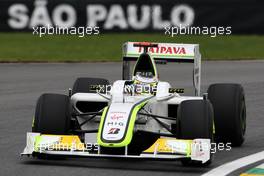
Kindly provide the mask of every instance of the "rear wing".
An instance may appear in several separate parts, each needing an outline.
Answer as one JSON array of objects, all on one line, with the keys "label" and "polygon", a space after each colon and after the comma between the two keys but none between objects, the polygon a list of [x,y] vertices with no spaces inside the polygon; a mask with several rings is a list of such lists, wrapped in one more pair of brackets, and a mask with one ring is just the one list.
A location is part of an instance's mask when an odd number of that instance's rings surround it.
[{"label": "rear wing", "polygon": [[[155,61],[167,62],[190,63],[194,63],[193,74],[193,83],[195,90],[195,94],[196,96],[200,96],[201,73],[201,55],[199,51],[199,44],[186,44],[166,43],[156,43],[159,45],[156,47],[150,47],[148,48],[148,52],[152,57]],[[143,53],[144,49],[143,47],[137,46],[138,42],[126,42],[123,46],[123,73],[122,77],[125,81],[130,79],[130,62],[128,61],[136,61],[140,55],[141,54]],[[146,45],[147,43],[146,42],[142,42],[142,46]]]}]

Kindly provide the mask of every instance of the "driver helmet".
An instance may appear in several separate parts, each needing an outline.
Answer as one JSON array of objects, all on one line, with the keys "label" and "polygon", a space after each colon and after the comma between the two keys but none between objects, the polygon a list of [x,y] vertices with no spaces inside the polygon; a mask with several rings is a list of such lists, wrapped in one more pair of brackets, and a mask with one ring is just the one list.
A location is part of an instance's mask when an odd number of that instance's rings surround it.
[{"label": "driver helmet", "polygon": [[[158,81],[156,77],[154,76],[152,72],[137,72],[135,76],[133,78],[134,84],[136,89],[135,89],[137,94],[151,94],[153,93],[152,88],[157,85]],[[139,90],[141,91],[138,91]]]}]

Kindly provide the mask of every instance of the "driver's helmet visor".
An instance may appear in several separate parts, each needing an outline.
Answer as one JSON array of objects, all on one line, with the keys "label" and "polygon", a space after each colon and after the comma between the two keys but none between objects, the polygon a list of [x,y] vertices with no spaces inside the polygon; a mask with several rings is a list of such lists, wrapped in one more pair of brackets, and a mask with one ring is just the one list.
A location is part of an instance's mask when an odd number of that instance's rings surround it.
[{"label": "driver's helmet visor", "polygon": [[148,84],[152,83],[157,82],[157,80],[153,74],[152,72],[137,72],[134,78],[134,81],[135,79],[137,83],[139,82]]},{"label": "driver's helmet visor", "polygon": [[140,71],[136,72],[136,76],[138,77],[149,78],[153,78],[154,76],[152,72],[138,72]]}]

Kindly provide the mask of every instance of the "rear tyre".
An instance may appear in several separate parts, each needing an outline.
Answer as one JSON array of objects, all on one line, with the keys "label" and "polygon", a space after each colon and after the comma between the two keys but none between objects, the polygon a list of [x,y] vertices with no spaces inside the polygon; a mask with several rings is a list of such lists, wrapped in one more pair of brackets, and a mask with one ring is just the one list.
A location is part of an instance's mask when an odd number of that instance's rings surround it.
[{"label": "rear tyre", "polygon": [[93,93],[97,92],[92,88],[95,86],[99,86],[97,85],[104,86],[109,85],[109,81],[105,79],[101,78],[77,78],[77,79],[74,84],[74,86],[73,84],[72,94],[79,93]]},{"label": "rear tyre", "polygon": [[208,97],[212,104],[214,108],[215,124],[215,133],[216,141],[219,142],[231,143],[233,147],[234,146],[241,146],[245,140],[246,124],[246,113],[245,96],[243,88],[240,84],[225,84],[215,84],[211,85],[208,89]]},{"label": "rear tyre", "polygon": [[[212,142],[213,140],[213,108],[210,102],[206,100],[186,100],[181,103],[178,108],[176,126],[177,124],[177,137],[180,139],[189,139],[204,138],[211,139]],[[188,166],[198,165],[199,166],[206,166],[210,164],[211,164],[212,159],[212,155],[211,154],[210,160],[203,164],[200,162],[196,161],[192,161],[192,160],[188,158],[184,159],[181,160],[183,165]]]},{"label": "rear tyre", "polygon": [[[105,93],[105,91],[107,87],[108,84],[109,86],[109,81],[105,79],[101,78],[77,78],[73,86],[72,91],[72,95],[73,95],[77,93],[95,93],[97,92],[96,88],[100,89],[100,93]],[[79,111],[84,113],[89,112],[96,112],[101,110],[108,105],[107,104],[106,102],[92,102],[82,101],[78,101],[76,104],[76,106]]]}]

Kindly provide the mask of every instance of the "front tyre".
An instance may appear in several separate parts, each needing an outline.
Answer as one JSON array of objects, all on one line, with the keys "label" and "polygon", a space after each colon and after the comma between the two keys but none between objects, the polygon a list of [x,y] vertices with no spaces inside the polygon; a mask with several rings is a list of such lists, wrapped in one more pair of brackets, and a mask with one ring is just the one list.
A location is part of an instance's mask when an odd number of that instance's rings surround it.
[{"label": "front tyre", "polygon": [[[181,103],[178,108],[176,126],[177,124],[177,138],[182,139],[191,139],[202,138],[209,139],[213,142],[213,108],[211,104],[208,100],[186,100]],[[204,166],[211,164],[212,159],[212,155],[211,153],[210,160],[203,164],[202,163],[197,161],[193,161],[189,158],[181,160],[183,165],[187,166],[191,166],[195,165]]]},{"label": "front tyre", "polygon": [[[60,134],[58,135],[68,134],[68,133],[70,129],[70,122],[69,101],[69,97],[65,95],[55,94],[42,94],[39,98],[37,102],[35,113],[35,116],[33,120],[32,128],[32,132],[35,132],[43,134]],[[64,157],[56,156],[51,156],[41,153],[33,153],[33,156],[37,157],[39,159],[65,159]]]},{"label": "front tyre", "polygon": [[214,84],[209,86],[208,91],[208,98],[212,103],[214,108],[215,124],[215,136],[217,142],[223,142],[227,143],[230,142],[234,146],[241,146],[245,140],[246,124],[246,113],[245,96],[243,88],[240,84],[226,84],[223,83],[219,84]]},{"label": "front tyre", "polygon": [[37,105],[35,111],[35,116],[33,122],[32,128],[32,132],[36,132],[44,134],[66,134],[69,132],[70,124],[69,100],[69,97],[65,95],[55,94],[42,94],[39,98],[37,102]]}]

